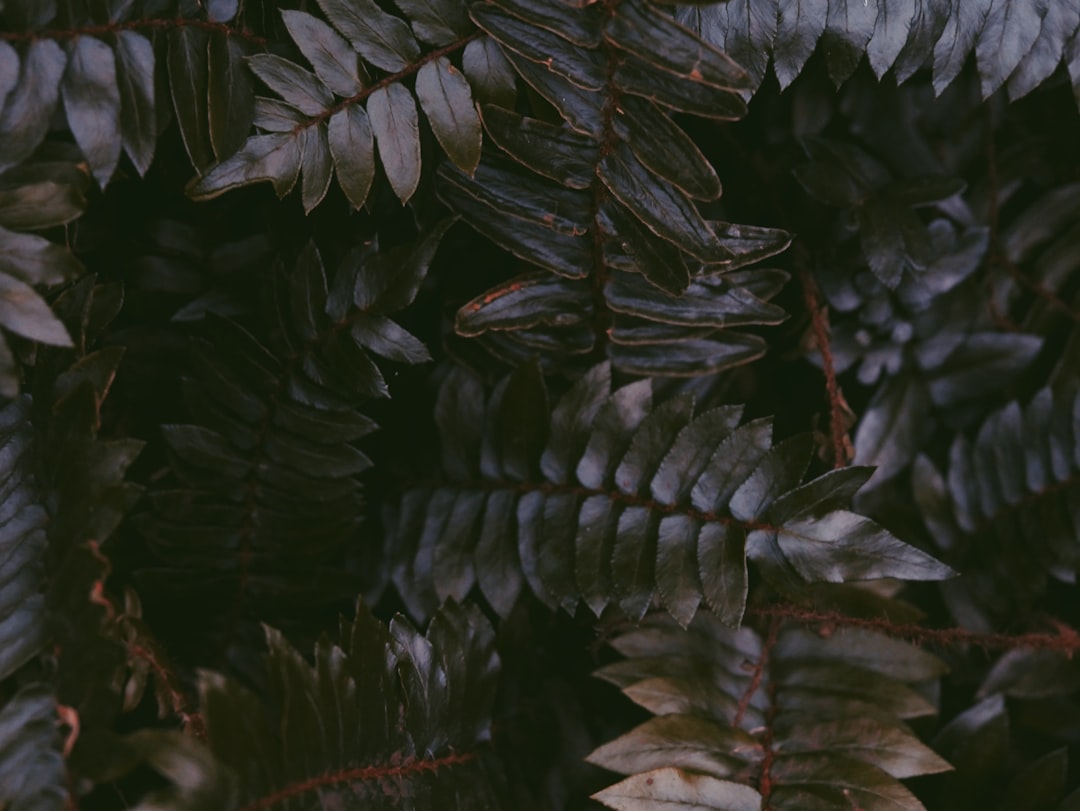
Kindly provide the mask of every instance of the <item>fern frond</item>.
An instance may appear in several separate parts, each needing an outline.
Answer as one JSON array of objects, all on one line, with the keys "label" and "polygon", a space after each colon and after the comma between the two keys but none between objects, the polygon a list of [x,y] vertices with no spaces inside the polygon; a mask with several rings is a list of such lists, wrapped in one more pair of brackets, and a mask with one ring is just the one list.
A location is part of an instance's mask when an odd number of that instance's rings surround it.
[{"label": "fern frond", "polygon": [[245,30],[228,24],[239,9],[234,3],[225,17],[217,17],[229,4],[212,4],[204,14],[200,5],[172,18],[142,17],[142,3],[125,3],[106,8],[92,3],[27,5],[26,9],[12,9],[10,28],[0,36],[0,100],[8,96],[0,120],[0,170],[21,163],[43,142],[56,109],[62,105],[67,123],[99,186],[105,187],[115,173],[123,150],[141,177],[148,170],[156,148],[161,100],[156,97],[155,73],[157,61],[166,63],[175,114],[188,154],[197,169],[234,152],[250,129],[254,103],[253,88],[242,59],[265,41]]},{"label": "fern frond", "polygon": [[[443,150],[459,168],[471,175],[480,159],[481,128],[466,73],[479,70],[478,83],[501,82],[490,74],[508,69],[493,58],[477,62],[475,55],[481,35],[470,20],[461,0],[441,0],[435,3],[399,2],[405,19],[386,12],[372,2],[347,3],[340,0],[321,0],[320,6],[330,24],[304,11],[282,10],[286,28],[312,71],[276,54],[254,55],[247,61],[253,73],[281,99],[257,98],[255,124],[264,133],[250,137],[239,151],[190,185],[189,193],[197,199],[210,198],[249,183],[271,180],[279,198],[291,191],[299,176],[304,209],[309,212],[323,200],[335,171],[340,187],[354,208],[363,207],[376,175],[375,148],[389,184],[403,204],[413,196],[420,179],[422,160],[417,100]],[[464,49],[463,72],[450,61],[450,56]],[[416,77],[412,90],[403,83]],[[421,41],[431,49],[422,52]]]},{"label": "fern frond", "polygon": [[593,796],[613,809],[668,807],[794,811],[860,808],[920,811],[924,807],[899,780],[952,768],[914,735],[905,720],[934,713],[936,708],[913,686],[932,682],[947,671],[942,661],[918,648],[866,630],[841,629],[825,636],[773,620],[763,635],[747,627],[735,632],[703,613],[685,630],[664,616],[651,616],[637,629],[618,635],[611,645],[627,658],[601,668],[595,675],[614,684],[655,717],[590,754],[589,761],[630,777]]},{"label": "fern frond", "polygon": [[[557,275],[546,279],[535,273],[519,276],[479,296],[458,311],[457,333],[482,339],[491,350],[515,365],[537,351],[552,365],[573,354],[604,353],[618,369],[640,374],[701,375],[753,360],[765,353],[762,338],[727,329],[740,324],[778,324],[786,313],[767,303],[783,283],[775,273],[759,278],[718,275],[783,251],[790,240],[784,232],[706,220],[694,201],[717,199],[722,187],[711,164],[670,115],[679,111],[716,119],[738,118],[746,109],[738,94],[746,75],[730,59],[645,2],[599,3],[573,8],[551,0],[524,2],[503,0],[472,5],[472,19],[500,45],[517,72],[563,119],[561,127],[490,103],[480,108],[488,138],[528,172],[493,157],[486,158],[472,177],[445,166],[440,173],[442,199],[476,229],[518,257]],[[632,274],[642,274],[652,285],[639,285]]]},{"label": "fern frond", "polygon": [[204,673],[200,689],[207,722],[209,748],[236,780],[236,809],[307,808],[316,798],[319,805],[348,809],[501,808],[499,776],[492,753],[484,746],[491,738],[490,715],[500,668],[492,629],[477,608],[448,604],[434,616],[426,634],[421,634],[399,615],[386,628],[360,605],[354,622],[344,625],[338,645],[324,638],[316,645],[313,668],[277,630],[267,628],[267,693],[262,698],[229,677]]},{"label": "fern frond", "polygon": [[612,392],[610,365],[593,367],[548,414],[544,384],[536,368],[524,367],[503,382],[484,416],[479,411],[480,385],[465,373],[452,372],[441,388],[435,417],[443,434],[446,481],[408,490],[401,500],[387,550],[397,561],[393,580],[413,611],[423,616],[439,598],[463,599],[475,584],[501,615],[510,612],[524,581],[548,605],[573,611],[581,599],[598,615],[611,602],[637,620],[656,599],[683,625],[689,624],[703,601],[731,626],[740,624],[746,600],[748,557],[777,588],[791,592],[804,582],[863,580],[890,577],[929,581],[950,576],[950,569],[873,522],[845,508],[872,471],[864,467],[839,470],[802,484],[813,444],[807,435],[773,443],[771,419],[759,419],[740,425],[742,407],[728,405],[695,414],[693,399],[685,395],[654,403],[651,380],[642,380]]},{"label": "fern frond", "polygon": [[966,572],[943,592],[955,613],[970,622],[973,613],[999,619],[1025,613],[1034,599],[1044,592],[1049,576],[1074,583],[1080,559],[1080,461],[1080,395],[1064,396],[1043,388],[1025,407],[1016,401],[988,416],[972,439],[960,434],[953,442],[944,475],[927,456],[918,456],[913,469],[914,495],[925,522],[940,548]]},{"label": "fern frond", "polygon": [[362,518],[362,494],[357,476],[372,464],[354,444],[377,427],[359,408],[371,399],[389,396],[389,388],[374,358],[409,365],[429,359],[425,346],[388,316],[412,303],[449,221],[441,224],[416,245],[381,251],[373,244],[353,250],[329,279],[315,246],[307,245],[290,271],[278,268],[273,284],[273,331],[262,341],[236,322],[210,314],[193,352],[195,376],[185,382],[185,399],[197,424],[163,426],[177,482],[150,495],[151,509],[136,520],[154,554],[168,567],[143,573],[168,591],[171,578],[209,577],[208,590],[271,600],[280,597],[287,575],[302,565],[312,573],[307,592],[329,602],[358,590],[357,575],[326,563],[355,534]]},{"label": "fern frond", "polygon": [[865,57],[878,79],[891,71],[898,82],[906,81],[922,68],[932,68],[934,89],[939,94],[957,78],[969,58],[974,56],[984,99],[1004,86],[1011,100],[1021,98],[1047,79],[1062,65],[1068,69],[1076,95],[1080,99],[1080,71],[1074,55],[1080,36],[1080,6],[1068,0],[1018,2],[916,0],[898,5],[882,0],[733,0],[724,4],[681,6],[675,17],[717,47],[723,48],[748,69],[753,90],[763,82],[770,59],[782,89],[798,76],[817,46],[824,51],[830,76],[837,85],[847,80]]}]

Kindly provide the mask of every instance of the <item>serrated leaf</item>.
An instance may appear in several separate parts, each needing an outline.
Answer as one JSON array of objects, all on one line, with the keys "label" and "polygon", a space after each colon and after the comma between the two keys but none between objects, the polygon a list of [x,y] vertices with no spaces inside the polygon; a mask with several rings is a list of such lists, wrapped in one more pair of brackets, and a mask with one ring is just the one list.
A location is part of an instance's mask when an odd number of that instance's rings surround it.
[{"label": "serrated leaf", "polygon": [[923,552],[902,542],[886,530],[868,519],[843,510],[837,510],[819,518],[807,518],[785,521],[777,534],[778,543],[785,556],[807,581],[839,582],[893,577],[906,580],[940,580],[955,576],[955,571]]},{"label": "serrated leaf", "polygon": [[782,90],[790,85],[799,74],[814,51],[827,23],[830,0],[779,0],[777,36],[773,52],[774,68]]},{"label": "serrated leaf", "polygon": [[959,74],[967,57],[973,49],[985,25],[995,0],[969,0],[962,3],[951,3],[951,11],[940,38],[934,46],[933,67],[933,84],[936,93],[940,94]]},{"label": "serrated leaf", "polygon": [[635,775],[595,794],[592,798],[617,811],[751,811],[761,811],[762,796],[753,789],[736,783],[673,768],[663,768]]},{"label": "serrated leaf", "polygon": [[700,772],[719,778],[730,777],[748,762],[754,761],[762,753],[759,744],[746,732],[697,716],[673,714],[652,718],[619,738],[596,749],[586,759],[589,763],[623,774],[637,774],[659,768],[672,767]]},{"label": "serrated leaf", "polygon": [[1003,85],[1023,58],[1032,48],[1039,36],[1043,19],[1047,14],[1050,0],[1032,0],[1026,3],[996,3],[991,7],[975,48],[983,96],[988,97]]},{"label": "serrated leaf", "polygon": [[447,45],[455,40],[469,35],[472,29],[465,3],[454,0],[395,0],[395,4],[404,12],[411,22],[413,30],[419,39],[436,47]]}]

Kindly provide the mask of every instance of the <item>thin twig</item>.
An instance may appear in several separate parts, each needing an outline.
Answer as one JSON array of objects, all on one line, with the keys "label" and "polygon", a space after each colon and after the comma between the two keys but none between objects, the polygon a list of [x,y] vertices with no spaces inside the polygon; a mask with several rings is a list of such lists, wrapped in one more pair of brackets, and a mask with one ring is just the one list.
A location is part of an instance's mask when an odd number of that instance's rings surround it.
[{"label": "thin twig", "polygon": [[834,611],[820,611],[787,604],[747,609],[747,613],[757,616],[795,620],[809,626],[826,627],[852,627],[875,631],[920,645],[929,644],[945,647],[972,646],[988,650],[1005,650],[1020,649],[1057,651],[1069,656],[1080,650],[1080,633],[1057,619],[1049,620],[1055,627],[1054,633],[1026,633],[1022,634],[982,633],[958,627],[937,629],[930,628],[914,623],[896,623],[884,618],[867,618],[850,616]]}]

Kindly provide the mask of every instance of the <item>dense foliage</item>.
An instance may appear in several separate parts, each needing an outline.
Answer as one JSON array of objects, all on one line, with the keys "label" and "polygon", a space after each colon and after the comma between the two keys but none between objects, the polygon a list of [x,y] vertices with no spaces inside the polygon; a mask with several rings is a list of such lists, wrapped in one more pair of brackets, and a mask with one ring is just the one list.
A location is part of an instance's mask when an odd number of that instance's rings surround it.
[{"label": "dense foliage", "polygon": [[287,811],[294,809],[571,809],[763,811],[1068,811],[1080,808],[1080,601],[1080,3],[1075,0],[477,0],[3,0],[0,16],[0,810]]}]

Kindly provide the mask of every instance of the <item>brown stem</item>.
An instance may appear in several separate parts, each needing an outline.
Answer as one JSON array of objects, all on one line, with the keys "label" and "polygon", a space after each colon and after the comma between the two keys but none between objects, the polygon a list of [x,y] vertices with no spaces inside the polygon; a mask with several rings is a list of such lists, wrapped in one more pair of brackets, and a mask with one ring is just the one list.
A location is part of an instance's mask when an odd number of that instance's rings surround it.
[{"label": "brown stem", "polygon": [[476,758],[472,753],[458,754],[454,753],[440,758],[408,761],[399,765],[374,765],[350,768],[328,773],[289,785],[257,799],[241,807],[238,811],[263,811],[293,797],[328,786],[350,782],[369,781],[408,776],[428,772],[437,772],[439,768],[452,766],[468,762]]},{"label": "brown stem", "polygon": [[[777,711],[775,685],[770,682],[765,687],[768,701],[760,737],[763,755],[758,783],[762,811],[769,811],[772,786],[771,770],[775,757],[773,746],[774,728]],[[763,643],[760,655],[754,665],[749,684],[740,699],[731,724],[735,727],[740,727],[751,702],[761,687],[768,667],[771,654],[777,642],[781,621],[780,617],[773,617],[770,622],[768,631]]]},{"label": "brown stem", "polygon": [[[592,279],[593,326],[596,343],[593,351],[602,354],[607,344],[612,323],[612,315],[607,303],[605,288],[608,280],[608,270],[604,255],[607,238],[600,225],[600,213],[609,195],[608,189],[600,177],[600,163],[616,146],[619,140],[615,128],[615,118],[619,110],[620,91],[615,82],[615,77],[621,57],[618,50],[605,39],[601,43],[601,53],[606,63],[605,84],[603,89],[604,101],[601,112],[601,129],[594,177],[590,185],[590,208],[592,243]],[[603,0],[602,7],[607,18],[613,16],[618,0]]]},{"label": "brown stem", "polygon": [[747,609],[747,614],[764,617],[795,620],[809,626],[822,628],[851,627],[875,631],[916,644],[932,644],[944,647],[973,646],[988,650],[1004,650],[1021,649],[1057,651],[1069,656],[1080,650],[1080,633],[1056,619],[1049,620],[1055,627],[1055,633],[1029,633],[1012,635],[1003,633],[981,633],[962,628],[931,629],[914,623],[896,623],[884,618],[867,618],[850,616],[834,611],[820,611],[787,604]]},{"label": "brown stem", "polygon": [[[111,560],[102,552],[98,541],[88,540],[85,545],[90,552],[103,566],[102,578],[93,582],[89,598],[91,603],[102,606],[107,621],[119,626],[118,634],[128,633],[133,637],[123,643],[130,658],[146,662],[154,673],[156,686],[168,699],[172,711],[184,724],[186,730],[202,740],[206,738],[206,728],[201,714],[196,708],[196,702],[189,698],[180,685],[180,680],[170,666],[159,643],[137,625],[120,609],[106,591],[104,581],[111,573]],[[78,732],[77,716],[73,727],[76,737]]]},{"label": "brown stem", "polygon": [[811,274],[803,262],[798,262],[800,281],[803,288],[805,304],[810,315],[815,342],[821,355],[830,415],[829,419],[831,439],[834,457],[834,468],[842,468],[853,458],[853,448],[845,427],[845,415],[850,411],[838,382],[831,346],[830,333],[827,310],[820,300],[818,287]]}]

